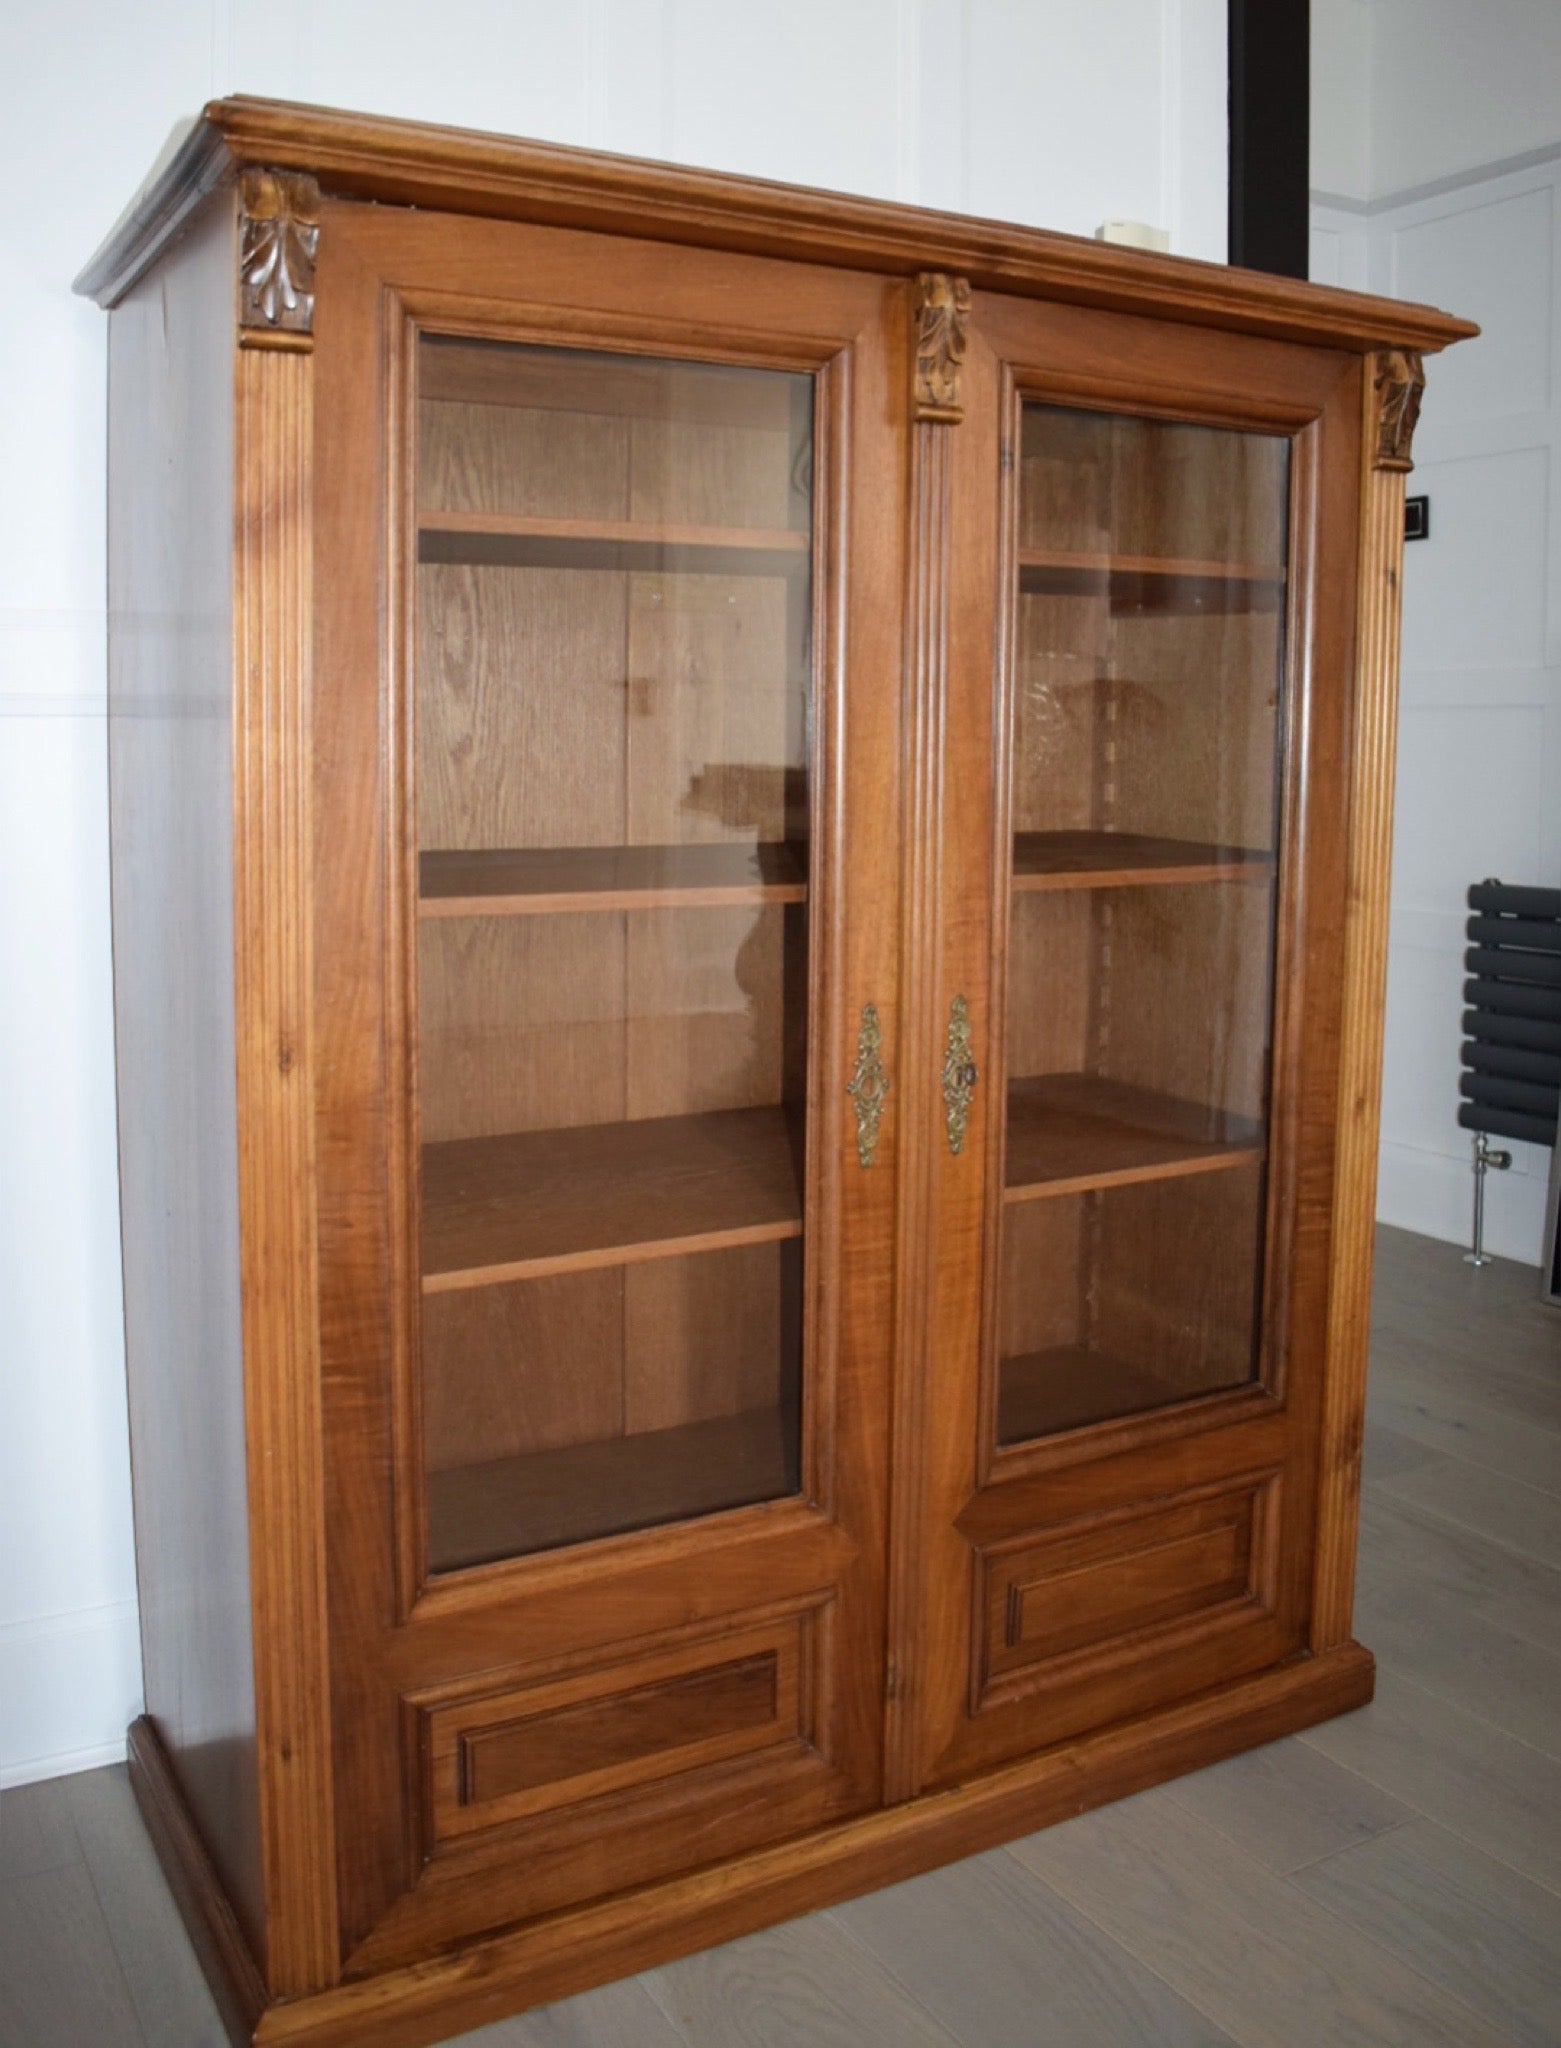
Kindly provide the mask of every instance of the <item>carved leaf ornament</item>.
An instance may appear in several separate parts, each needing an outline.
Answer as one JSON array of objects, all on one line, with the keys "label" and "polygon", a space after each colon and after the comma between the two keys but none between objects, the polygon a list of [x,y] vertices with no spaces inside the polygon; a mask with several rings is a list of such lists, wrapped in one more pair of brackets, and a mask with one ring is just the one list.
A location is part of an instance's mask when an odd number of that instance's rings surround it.
[{"label": "carved leaf ornament", "polygon": [[241,175],[240,324],[244,329],[303,335],[311,334],[314,308],[314,274],[319,235],[319,193],[315,180],[305,175],[250,169]]}]

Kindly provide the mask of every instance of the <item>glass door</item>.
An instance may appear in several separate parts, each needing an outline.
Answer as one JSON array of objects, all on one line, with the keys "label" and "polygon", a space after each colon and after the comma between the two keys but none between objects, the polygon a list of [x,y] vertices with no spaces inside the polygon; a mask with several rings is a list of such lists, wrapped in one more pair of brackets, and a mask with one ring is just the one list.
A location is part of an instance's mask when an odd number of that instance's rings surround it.
[{"label": "glass door", "polygon": [[951,568],[942,920],[927,1072],[938,1074],[926,1465],[918,1503],[922,1595],[906,1651],[918,1700],[910,1786],[943,1784],[1277,1664],[1304,1645],[1327,1320],[1345,832],[1360,379],[1352,364],[1248,338],[973,293],[966,367],[994,389],[991,429],[950,426]]},{"label": "glass door", "polygon": [[1285,636],[1289,441],[1284,437],[1026,403],[1022,410],[1009,738],[1011,842],[1005,989],[1006,1080],[996,1443],[1004,1448],[1240,1387],[1257,1372],[1268,1140]]},{"label": "glass door", "polygon": [[801,1483],[805,1134],[808,1065],[814,377],[795,372],[427,335],[418,344],[415,776],[418,863],[416,1095],[421,1163],[421,1390],[428,1568],[435,1574],[798,1493]]},{"label": "glass door", "polygon": [[882,1782],[885,1490],[897,1093],[866,1169],[851,1084],[863,1010],[874,1009],[897,1086],[895,909],[902,542],[889,523],[847,517],[852,478],[895,474],[888,284],[878,276],[524,224],[357,206],[334,227],[332,316],[314,351],[320,518],[315,585],[318,1050],[326,1481],[335,1532],[331,1696],[337,1735],[343,1941],[382,1960],[784,1840],[875,1802]]}]

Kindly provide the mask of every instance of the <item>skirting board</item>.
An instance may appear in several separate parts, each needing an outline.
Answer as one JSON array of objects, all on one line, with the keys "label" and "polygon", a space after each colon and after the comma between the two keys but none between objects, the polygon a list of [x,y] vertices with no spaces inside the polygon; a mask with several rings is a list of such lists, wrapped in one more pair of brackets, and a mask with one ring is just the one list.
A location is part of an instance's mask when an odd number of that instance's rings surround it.
[{"label": "skirting board", "polygon": [[[1453,1156],[1404,1145],[1385,1137],[1380,1148],[1377,1205],[1378,1221],[1467,1248],[1472,1226],[1473,1175],[1469,1148]],[[1497,1138],[1491,1144],[1514,1152],[1514,1169],[1488,1173],[1486,1183],[1486,1248],[1495,1255],[1535,1266],[1540,1260],[1549,1158],[1546,1149]]]},{"label": "skirting board", "polygon": [[1359,1707],[1373,1696],[1374,1660],[1352,1642],[1315,1658],[1300,1658],[1230,1687],[1074,1741],[951,1790],[936,1792],[722,1864],[488,1937],[450,1954],[277,2005],[266,2005],[262,1980],[179,1793],[171,1762],[149,1719],[135,1721],[128,1736],[131,1778],[152,1838],[237,2048],[351,2048],[371,2038],[378,2048],[414,2048],[921,1873]]},{"label": "skirting board", "polygon": [[70,1774],[116,1761],[123,1753],[122,1729],[141,1704],[141,1656],[136,1603],[126,1600],[0,1625],[0,1789]]}]

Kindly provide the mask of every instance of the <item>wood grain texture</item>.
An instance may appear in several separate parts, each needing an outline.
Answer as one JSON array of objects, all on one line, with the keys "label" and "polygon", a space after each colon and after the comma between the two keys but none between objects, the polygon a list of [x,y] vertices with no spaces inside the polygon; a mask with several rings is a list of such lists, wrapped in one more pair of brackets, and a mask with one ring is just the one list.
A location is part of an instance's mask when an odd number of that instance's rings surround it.
[{"label": "wood grain texture", "polygon": [[970,2048],[1027,2048],[1040,2034],[1050,2048],[1119,2048],[1128,2043],[1165,2048],[1231,2048],[1231,2037],[1083,1915],[1002,1852],[993,1852],[834,1909],[831,1918]]},{"label": "wood grain texture", "polygon": [[521,2004],[565,1996],[608,1967],[634,1970],[894,1880],[1079,1810],[1080,1804],[1115,1798],[1206,1760],[1342,1711],[1370,1692],[1371,1664],[1362,1652],[1344,1652],[1286,1667],[1228,1689],[1214,1707],[1172,1709],[1002,1771],[968,1786],[875,1813],[746,1858],[741,1864],[682,1878],[478,1943],[411,1969],[356,1981],[266,2014],[256,2035],[260,2046],[309,2043],[311,2048],[353,2048],[369,2029],[383,2048],[419,2048],[451,2025],[476,2025]]},{"label": "wood grain texture", "polygon": [[165,1876],[236,2048],[246,2048],[268,2004],[270,1995],[255,1956],[231,1904],[222,1874],[212,1860],[186,1801],[169,1756],[148,1716],[131,1724],[128,1739],[129,1782]]},{"label": "wood grain texture", "polygon": [[143,2048],[143,2037],[131,1997],[106,1934],[92,1880],[85,1867],[78,1863],[34,1874],[31,1878],[0,1880],[0,2040],[24,2048],[73,2048],[87,2040],[102,2048]]},{"label": "wood grain texture", "polygon": [[[880,1237],[893,1210],[893,1180],[840,1190],[850,1118],[839,1054],[845,971],[892,996],[893,938],[840,884],[846,779],[864,847],[893,815],[896,537],[847,497],[851,477],[897,473],[876,281],[652,245],[615,244],[611,264],[591,236],[330,203],[334,299],[316,334],[319,532],[329,534],[333,576],[317,590],[317,662],[345,680],[323,711],[316,818],[332,822],[316,971],[330,1048],[321,1052],[322,1365],[329,1437],[336,1763],[342,1939],[354,1972],[374,1973],[608,1890],[829,1823],[877,1797],[883,1563],[879,1527],[889,1272],[880,1249],[856,1266],[852,1246]],[[676,1301],[623,1278],[622,1422],[615,1422],[610,1308],[590,1308],[590,1385],[504,1400],[502,1350],[440,1403],[433,1502],[496,1414],[517,1458],[566,1459],[603,1443],[633,1470],[684,1407],[696,1429],[727,1424],[768,1379],[769,1413],[796,1415],[796,1340],[808,1337],[803,1438],[785,1446],[786,1500],[762,1500],[705,1531],[697,1518],[514,1558],[512,1529],[485,1571],[428,1571],[417,1382],[421,1253],[407,1090],[416,1051],[426,1144],[803,1101],[810,1121],[803,1204],[810,1219],[806,1288],[765,1278],[764,1299],[782,1307],[762,1358],[735,1282]],[[791,383],[807,380],[814,433],[815,593],[799,600],[798,579],[415,566],[418,317],[529,341],[542,305],[565,308],[574,338],[665,358],[670,347],[787,369],[786,451],[798,446]],[[651,1785],[529,1820],[525,1854],[501,1830],[452,1844],[425,1865],[407,1813],[417,1767],[401,1704],[406,1695],[511,1661],[626,1656],[653,1632],[740,1620],[781,1593],[831,1598],[815,1661],[817,1737],[809,1754],[728,1759],[691,1808]],[[420,852],[799,841],[807,830],[808,902],[415,921]],[[691,524],[724,520],[751,464],[718,420],[694,434],[636,433],[629,503],[578,516],[648,518],[633,489],[668,493]],[[671,1344],[716,1330],[729,1342],[656,1384]],[[444,1370],[468,1342],[509,1341],[509,1313],[491,1329],[440,1332]],[[598,697],[573,719],[566,667],[583,649]],[[770,991],[811,998],[806,1044]],[[789,463],[771,499],[754,518],[795,516]],[[551,661],[538,606],[558,612],[565,676]],[[534,726],[550,757],[522,773]],[[363,374],[369,361],[391,363],[389,387]],[[405,998],[421,987],[415,1046]],[[521,1447],[533,1421],[554,1443]]]},{"label": "wood grain texture", "polygon": [[239,1165],[250,1523],[250,1599],[253,1616],[268,1985],[274,1996],[290,1996],[332,1980],[337,1964],[316,1254],[310,764],[313,496],[313,363],[307,351],[243,350],[238,357],[235,430],[235,918]]},{"label": "wood grain texture", "polygon": [[76,290],[111,305],[237,160],[313,170],[337,194],[401,205],[598,229],[909,276],[929,266],[966,275],[973,284],[1128,311],[1153,310],[1185,321],[1311,341],[1435,350],[1477,329],[1427,309],[1022,228],[543,144],[256,99],[231,98],[209,104],[74,283]]},{"label": "wood grain texture", "polygon": [[795,1236],[802,1230],[797,1137],[781,1109],[728,1111],[523,1133],[424,1147],[424,1293],[608,1264]]},{"label": "wood grain texture", "polygon": [[185,2048],[226,2048],[228,2034],[164,1880],[122,1764],[75,1775],[50,1787],[80,1841],[83,1858],[101,1906],[113,1952],[127,1984],[149,2048],[170,2038]]},{"label": "wood grain texture", "polygon": [[806,898],[806,866],[802,850],[792,843],[768,841],[746,846],[718,844],[423,852],[420,858],[420,916],[512,915],[686,907],[732,906],[766,902],[803,902]]},{"label": "wood grain texture", "polygon": [[1012,1853],[1078,1910],[1085,1913],[1234,2036],[1256,2048],[1294,2048],[1301,2041],[1334,2048],[1413,2041],[1450,2048],[1499,2048],[1505,2033],[1437,1991],[1419,1972],[1384,1952],[1353,1924],[1320,1908],[1177,1807],[1165,1793],[1156,1793],[1116,1810],[1018,1843]]},{"label": "wood grain texture", "polygon": [[1297,1874],[1296,1882],[1306,1893],[1526,2048],[1548,2048],[1561,2030],[1561,1905],[1556,1896],[1430,1822],[1418,1820],[1336,1853]]},{"label": "wood grain texture", "polygon": [[[1346,950],[1328,1332],[1330,1367],[1323,1422],[1320,1513],[1310,1638],[1320,1648],[1351,1634],[1370,1315],[1386,976],[1398,690],[1404,487],[1403,472],[1362,462]],[[1363,376],[1363,438],[1373,447],[1378,396],[1369,376]]]},{"label": "wood grain texture", "polygon": [[237,1071],[235,844],[234,603],[234,308],[237,249],[231,205],[206,214],[162,270],[123,299],[109,329],[109,795],[125,1328],[145,1698],[252,1946],[265,1952],[266,1914],[249,1588],[252,1561],[245,1445],[245,1378]]},{"label": "wood grain texture", "polygon": [[610,1437],[435,1471],[429,1477],[429,1566],[433,1571],[447,1571],[700,1516],[797,1491],[796,1420],[772,1409]]},{"label": "wood grain texture", "polygon": [[1084,889],[1266,879],[1272,865],[1270,857],[1260,850],[1169,839],[1120,830],[1020,831],[1014,839],[1013,882],[1014,891]]},{"label": "wood grain texture", "polygon": [[1148,1088],[1086,1074],[1055,1074],[1019,1077],[1009,1083],[1005,1200],[1011,1202],[1238,1167],[1261,1155],[1260,1132],[1248,1120]]}]

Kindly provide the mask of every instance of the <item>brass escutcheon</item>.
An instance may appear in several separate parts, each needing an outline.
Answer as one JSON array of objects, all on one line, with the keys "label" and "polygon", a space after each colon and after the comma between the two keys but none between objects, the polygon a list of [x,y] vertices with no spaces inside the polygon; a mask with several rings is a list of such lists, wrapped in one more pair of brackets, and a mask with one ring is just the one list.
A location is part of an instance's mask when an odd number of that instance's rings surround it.
[{"label": "brass escutcheon", "polygon": [[853,1101],[857,1126],[857,1147],[860,1164],[864,1169],[872,1166],[878,1141],[885,1099],[890,1090],[888,1071],[881,1057],[882,1031],[876,1005],[868,1004],[862,1009],[855,1071],[845,1090]]},{"label": "brass escutcheon", "polygon": [[956,1156],[961,1153],[967,1132],[970,1105],[979,1076],[972,1054],[972,1040],[969,1007],[963,995],[956,995],[952,1003],[942,1075],[942,1089],[946,1110],[947,1134],[950,1153]]}]

